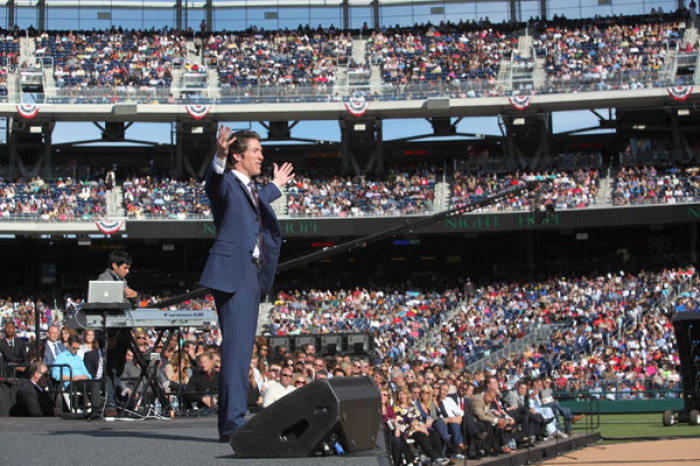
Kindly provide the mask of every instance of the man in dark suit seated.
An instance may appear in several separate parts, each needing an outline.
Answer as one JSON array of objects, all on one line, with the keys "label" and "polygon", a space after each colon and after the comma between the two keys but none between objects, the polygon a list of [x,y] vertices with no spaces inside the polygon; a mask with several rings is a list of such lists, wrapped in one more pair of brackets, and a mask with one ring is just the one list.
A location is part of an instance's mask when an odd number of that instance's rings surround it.
[{"label": "man in dark suit seated", "polygon": [[[29,365],[29,358],[26,341],[15,338],[16,330],[15,325],[12,321],[8,321],[4,328],[5,338],[0,341],[0,355],[2,355],[2,373],[6,377],[12,377],[24,373]],[[8,368],[14,368],[14,373]]]},{"label": "man in dark suit seated", "polygon": [[45,389],[49,380],[49,371],[45,363],[39,361],[32,364],[28,369],[27,374],[30,380],[20,379],[17,386],[17,400],[9,413],[13,416],[30,416],[35,417],[56,415],[55,404]]}]

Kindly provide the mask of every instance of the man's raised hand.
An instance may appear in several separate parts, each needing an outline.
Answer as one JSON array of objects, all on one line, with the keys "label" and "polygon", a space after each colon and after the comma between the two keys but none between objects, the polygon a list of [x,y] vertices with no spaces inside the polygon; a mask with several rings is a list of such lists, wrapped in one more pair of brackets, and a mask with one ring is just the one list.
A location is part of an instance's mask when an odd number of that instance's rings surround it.
[{"label": "man's raised hand", "polygon": [[222,124],[219,129],[217,140],[217,158],[225,160],[229,152],[229,148],[236,138],[229,140],[232,133],[232,129]]}]

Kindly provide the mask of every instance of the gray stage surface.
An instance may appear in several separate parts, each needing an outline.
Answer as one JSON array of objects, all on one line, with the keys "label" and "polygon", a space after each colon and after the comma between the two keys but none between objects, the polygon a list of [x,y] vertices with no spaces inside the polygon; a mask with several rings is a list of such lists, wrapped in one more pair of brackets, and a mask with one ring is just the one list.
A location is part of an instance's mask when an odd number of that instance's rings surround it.
[{"label": "gray stage surface", "polygon": [[66,420],[58,418],[22,418],[0,417],[0,464],[30,466],[80,466],[90,464],[96,466],[126,465],[171,466],[181,465],[202,466],[225,464],[304,466],[331,464],[340,466],[361,465],[385,465],[389,463],[373,452],[351,456],[327,458],[311,458],[260,460],[236,459],[230,445],[218,443],[217,421],[215,416],[195,418],[177,418],[172,420],[112,421],[97,420],[88,422],[81,420]]}]

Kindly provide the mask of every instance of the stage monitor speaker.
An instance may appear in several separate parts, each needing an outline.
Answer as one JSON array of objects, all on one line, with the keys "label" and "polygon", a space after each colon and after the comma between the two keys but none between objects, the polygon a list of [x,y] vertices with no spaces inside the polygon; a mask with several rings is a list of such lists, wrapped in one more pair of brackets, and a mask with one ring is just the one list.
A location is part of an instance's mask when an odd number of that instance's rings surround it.
[{"label": "stage monitor speaker", "polygon": [[700,313],[687,311],[685,312],[679,312],[673,317],[672,322],[674,328],[681,368],[680,372],[683,389],[684,408],[680,415],[680,419],[684,420],[691,411],[700,410]]},{"label": "stage monitor speaker", "polygon": [[257,414],[232,436],[231,445],[240,458],[277,458],[314,456],[323,452],[336,452],[335,443],[339,444],[346,454],[375,449],[381,421],[381,404],[379,390],[370,377],[335,377],[331,379],[317,380],[288,394]]},{"label": "stage monitor speaker", "polygon": [[325,356],[326,355],[335,355],[343,351],[342,335],[323,335],[321,338],[321,354]]}]

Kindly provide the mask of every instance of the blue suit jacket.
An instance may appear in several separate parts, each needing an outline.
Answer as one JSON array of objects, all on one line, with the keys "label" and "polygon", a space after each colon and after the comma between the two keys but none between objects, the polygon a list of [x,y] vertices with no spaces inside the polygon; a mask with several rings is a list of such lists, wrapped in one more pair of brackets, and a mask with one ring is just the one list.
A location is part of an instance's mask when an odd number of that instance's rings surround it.
[{"label": "blue suit jacket", "polygon": [[260,211],[256,209],[247,189],[236,175],[227,169],[222,175],[215,173],[213,161],[207,172],[205,190],[211,204],[217,235],[200,279],[200,284],[211,289],[234,294],[241,286],[249,284],[257,268],[252,259],[252,253],[257,242],[259,227],[258,215],[262,219],[264,246],[264,258],[259,278],[260,293],[264,294],[271,288],[276,270],[281,246],[281,235],[277,219],[269,204],[282,195],[279,190],[272,182],[258,191]]}]

